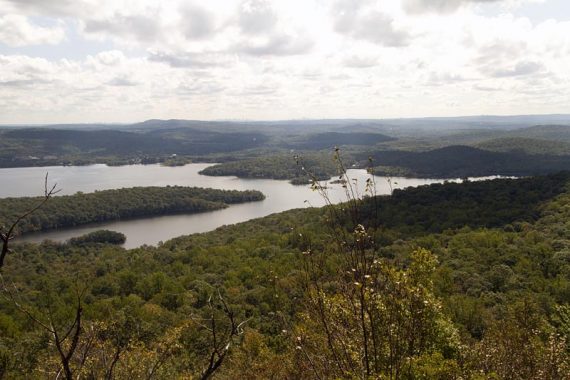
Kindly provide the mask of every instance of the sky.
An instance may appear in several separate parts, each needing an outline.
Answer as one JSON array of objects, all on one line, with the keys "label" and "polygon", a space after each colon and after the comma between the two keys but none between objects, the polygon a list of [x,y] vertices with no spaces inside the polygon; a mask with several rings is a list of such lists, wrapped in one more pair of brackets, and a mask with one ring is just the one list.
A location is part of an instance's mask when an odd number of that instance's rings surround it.
[{"label": "sky", "polygon": [[422,117],[438,116],[570,113],[570,0],[199,0],[0,0],[0,124],[90,123],[129,123],[148,119],[255,120]]}]

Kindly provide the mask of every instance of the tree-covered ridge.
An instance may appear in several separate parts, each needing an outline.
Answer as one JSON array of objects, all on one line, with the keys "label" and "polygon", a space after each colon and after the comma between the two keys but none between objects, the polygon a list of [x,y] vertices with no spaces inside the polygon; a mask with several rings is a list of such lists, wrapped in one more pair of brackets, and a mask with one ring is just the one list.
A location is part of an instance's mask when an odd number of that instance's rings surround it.
[{"label": "tree-covered ridge", "polygon": [[391,196],[387,196],[380,199],[366,199],[362,206],[362,219],[387,228],[393,228],[411,235],[442,232],[448,229],[455,229],[464,227],[479,228],[499,228],[513,223],[534,222],[540,217],[541,204],[567,191],[567,183],[570,179],[570,171],[546,176],[515,179],[501,179],[481,181],[466,181],[459,183],[432,184],[403,190],[396,189]]},{"label": "tree-covered ridge", "polygon": [[[38,211],[27,217],[17,226],[20,233],[75,226],[91,223],[142,217],[202,212],[224,208],[231,204],[264,200],[264,195],[258,191],[243,191],[208,189],[193,187],[170,186],[166,187],[138,187],[99,191],[92,193],[79,193],[72,195],[55,197]],[[0,198],[0,224],[6,224],[10,223],[38,203],[41,198],[35,197],[24,197],[20,198]]]},{"label": "tree-covered ridge", "polygon": [[559,141],[570,142],[570,125],[567,124],[563,125],[550,124],[552,125],[538,125],[526,128],[518,129],[513,131],[508,134],[514,137],[520,137],[542,139],[550,140],[555,141]]},{"label": "tree-covered ridge", "polygon": [[547,174],[570,169],[570,155],[557,156],[553,155],[531,155],[519,152],[493,152],[466,146],[450,146],[444,148],[423,152],[397,151],[378,151],[355,155],[363,160],[370,156],[377,167],[376,172],[381,175],[402,175],[426,178],[445,178],[474,177],[498,175],[511,176],[523,176]]},{"label": "tree-covered ridge", "polygon": [[107,230],[97,230],[68,240],[69,244],[79,246],[83,245],[96,244],[114,244],[119,245],[124,244],[126,240],[126,236],[119,232]]},{"label": "tree-covered ridge", "polygon": [[298,141],[287,142],[286,147],[304,150],[330,150],[336,147],[356,145],[354,146],[370,146],[385,142],[396,140],[395,138],[383,134],[377,133],[347,132],[343,133],[339,132],[327,132],[323,133],[315,134],[299,137]]},{"label": "tree-covered ridge", "polygon": [[[377,175],[385,175],[427,178],[453,178],[478,177],[498,175],[509,176],[524,176],[548,174],[570,169],[570,155],[537,154],[533,155],[518,151],[508,152],[496,152],[468,146],[450,146],[421,152],[398,150],[350,150],[349,167],[364,168],[373,164]],[[299,153],[300,160],[296,160],[293,154],[283,154],[263,156],[226,162],[206,168],[200,173],[207,175],[233,175],[244,178],[261,178],[286,179],[301,183],[306,182],[308,178],[307,173],[311,173],[321,180],[327,179],[338,174],[339,170],[329,151],[320,153]]]},{"label": "tree-covered ridge", "polygon": [[[331,379],[360,377],[363,372],[350,370],[362,359],[363,338],[358,334],[360,322],[353,312],[363,282],[348,281],[359,274],[343,268],[344,253],[335,242],[336,236],[346,234],[366,243],[373,233],[374,244],[365,247],[377,256],[377,288],[385,291],[363,293],[373,301],[370,313],[375,318],[377,353],[373,354],[373,342],[367,342],[374,360],[370,372],[386,376],[397,367],[400,379],[455,379],[567,379],[569,361],[566,339],[569,335],[570,265],[568,254],[570,199],[567,174],[524,179],[430,186],[397,192],[392,200],[383,196],[356,203],[362,226],[352,231],[352,223],[343,224],[346,230],[328,228],[333,213],[347,208],[346,204],[328,209],[294,210],[204,233],[173,239],[158,247],[144,247],[128,251],[114,246],[99,247],[52,243],[19,245],[5,266],[4,279],[19,290],[20,299],[37,315],[46,309],[48,301],[59,310],[59,320],[66,320],[78,272],[88,288],[84,299],[85,325],[99,333],[92,337],[97,351],[83,368],[84,374],[103,377],[104,362],[121,346],[122,352],[114,373],[117,378],[137,378],[148,372],[160,358],[165,358],[154,378],[199,377],[208,351],[207,309],[215,289],[219,289],[238,319],[248,321],[241,343],[233,348],[217,376],[222,379],[311,378]],[[0,298],[0,365],[10,377],[32,378],[42,373],[57,373],[57,359],[46,335],[5,298]],[[337,338],[331,346],[346,354],[338,366],[322,326],[318,321],[319,303],[309,302],[316,289],[304,287],[309,257],[324,258],[318,278],[325,296],[319,298],[327,308],[331,329]],[[415,211],[440,215],[433,223],[415,226]],[[462,213],[474,216],[472,208],[481,214],[474,223],[466,223]],[[380,206],[378,214],[369,208],[375,201]],[[389,224],[390,212],[400,221]],[[350,350],[341,351],[343,343],[350,343]],[[80,356],[73,366],[79,368]],[[454,221],[446,226],[446,217]]]},{"label": "tree-covered ridge", "polygon": [[261,146],[268,139],[264,134],[253,132],[247,133],[235,132],[221,133],[185,128],[150,131],[146,133],[108,129],[88,130],[75,130],[44,128],[29,128],[25,129],[0,129],[0,167],[41,166],[63,164],[72,164],[79,165],[91,163],[125,164],[132,163],[152,163],[161,162],[170,158],[174,155],[183,156],[196,156],[224,152],[232,152]]},{"label": "tree-covered ridge", "polygon": [[307,156],[307,161],[319,178],[324,179],[337,173],[324,151],[330,151],[336,146],[344,146],[359,162],[359,167],[366,166],[368,157],[373,156],[378,167],[376,173],[402,176],[447,178],[473,176],[502,175],[522,176],[546,174],[570,168],[568,143],[570,139],[570,125],[542,125],[526,128],[529,124],[505,124],[484,118],[478,122],[464,120],[454,124],[443,119],[415,120],[409,124],[403,120],[386,123],[379,121],[343,121],[254,123],[208,122],[176,120],[158,121],[122,126],[56,126],[36,128],[0,128],[0,167],[15,167],[61,165],[83,165],[97,163],[114,165],[162,163],[166,165],[183,165],[190,162],[224,162],[222,166],[209,169],[211,175],[234,175],[251,178],[289,179],[296,183],[308,182],[287,158],[296,155]]},{"label": "tree-covered ridge", "polygon": [[277,179],[281,180],[286,179],[290,180],[294,183],[308,183],[311,179],[308,173],[310,173],[319,179],[327,179],[337,174],[338,169],[329,153],[325,153],[317,154],[313,153],[311,154],[303,154],[297,157],[293,154],[281,155],[264,156],[219,164],[208,167],[201,171],[200,174],[214,176],[227,176],[231,175],[243,178],[256,178]]},{"label": "tree-covered ridge", "polygon": [[484,141],[473,145],[476,147],[484,150],[500,152],[514,152],[525,153],[531,155],[570,155],[570,141],[548,140],[536,138],[512,137],[503,137]]}]

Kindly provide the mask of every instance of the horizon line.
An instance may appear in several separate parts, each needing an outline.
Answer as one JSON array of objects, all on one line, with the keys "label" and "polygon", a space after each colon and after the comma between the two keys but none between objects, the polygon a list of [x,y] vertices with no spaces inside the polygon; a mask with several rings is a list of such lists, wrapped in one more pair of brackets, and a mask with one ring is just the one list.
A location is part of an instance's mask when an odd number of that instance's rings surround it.
[{"label": "horizon line", "polygon": [[155,118],[151,118],[140,121],[128,122],[68,122],[36,123],[0,123],[0,127],[44,126],[77,125],[91,125],[122,126],[140,124],[151,121],[177,121],[198,122],[211,123],[215,122],[238,123],[269,123],[313,121],[372,121],[395,120],[418,120],[441,119],[490,118],[488,117],[500,118],[529,117],[566,117],[570,118],[570,113],[548,113],[546,114],[510,114],[506,115],[494,114],[465,115],[453,116],[432,116],[410,117],[369,118],[303,118],[281,119],[269,119],[265,120],[261,119],[191,119],[172,118],[168,119]]}]

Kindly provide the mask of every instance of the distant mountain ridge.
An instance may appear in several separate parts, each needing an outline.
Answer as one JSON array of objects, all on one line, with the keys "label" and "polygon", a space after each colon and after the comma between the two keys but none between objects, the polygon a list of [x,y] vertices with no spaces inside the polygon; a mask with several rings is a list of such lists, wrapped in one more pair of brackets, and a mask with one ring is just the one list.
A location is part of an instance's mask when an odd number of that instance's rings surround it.
[{"label": "distant mountain ridge", "polygon": [[118,124],[108,123],[82,123],[34,125],[10,125],[0,126],[0,128],[21,128],[34,127],[62,129],[122,129],[145,130],[160,128],[192,127],[199,128],[242,128],[251,129],[268,128],[273,130],[286,129],[294,131],[301,131],[307,128],[316,129],[323,128],[334,129],[338,127],[349,127],[349,131],[357,131],[363,128],[379,128],[383,130],[388,130],[395,127],[417,129],[422,130],[432,128],[440,130],[461,129],[495,129],[510,130],[531,127],[537,125],[570,125],[570,114],[549,114],[545,115],[522,115],[500,116],[490,115],[447,117],[401,118],[369,119],[319,119],[260,121],[253,120],[235,121],[216,120],[210,121],[190,119],[150,119],[142,122]]},{"label": "distant mountain ridge", "polygon": [[503,137],[484,141],[474,145],[475,147],[486,150],[498,152],[516,152],[525,153],[533,155],[539,154],[562,155],[570,155],[570,141],[556,140],[550,140],[539,138],[517,137]]}]

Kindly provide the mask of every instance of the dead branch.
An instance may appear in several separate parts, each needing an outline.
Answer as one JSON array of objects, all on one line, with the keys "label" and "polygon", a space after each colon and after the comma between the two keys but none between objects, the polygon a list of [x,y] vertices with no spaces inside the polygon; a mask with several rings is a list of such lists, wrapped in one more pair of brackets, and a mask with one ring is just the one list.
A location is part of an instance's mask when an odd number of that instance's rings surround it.
[{"label": "dead branch", "polygon": [[230,324],[228,329],[221,339],[219,336],[220,333],[216,323],[215,313],[214,312],[216,308],[213,303],[211,296],[208,302],[211,311],[210,326],[208,329],[212,335],[212,348],[210,353],[207,367],[202,373],[200,377],[201,380],[207,380],[219,369],[226,357],[235,339],[236,338],[243,334],[243,326],[249,321],[247,320],[238,323],[235,318],[235,314],[231,310],[219,291],[218,292],[218,298],[221,305],[221,308]]},{"label": "dead branch", "polygon": [[18,224],[23,220],[44,206],[47,201],[53,196],[61,191],[61,189],[57,189],[57,183],[50,187],[48,185],[48,177],[49,173],[46,173],[44,184],[44,196],[38,204],[22,214],[11,224],[9,228],[0,227],[0,239],[2,243],[2,249],[0,253],[0,269],[3,267],[5,258],[10,251],[9,242],[15,238],[15,230]]}]

